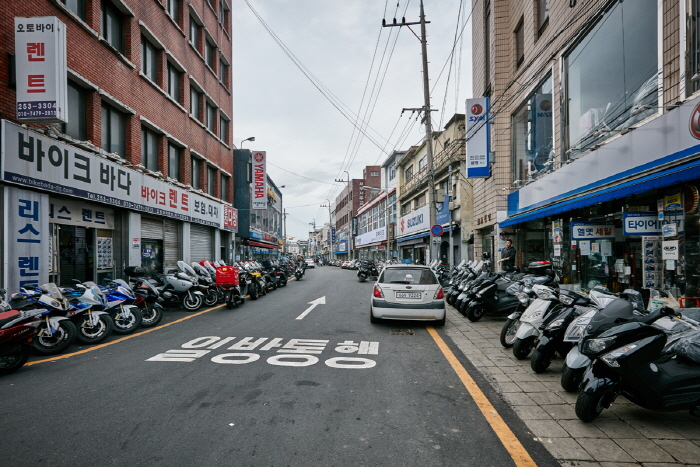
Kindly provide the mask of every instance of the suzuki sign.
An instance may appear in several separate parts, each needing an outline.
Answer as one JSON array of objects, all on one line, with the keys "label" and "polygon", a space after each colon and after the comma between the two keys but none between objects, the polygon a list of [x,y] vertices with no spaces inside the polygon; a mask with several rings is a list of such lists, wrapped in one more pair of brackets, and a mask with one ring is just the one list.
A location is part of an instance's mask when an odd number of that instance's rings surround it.
[{"label": "suzuki sign", "polygon": [[400,218],[397,224],[397,229],[396,236],[401,237],[422,231],[427,231],[430,226],[429,206],[426,205]]}]

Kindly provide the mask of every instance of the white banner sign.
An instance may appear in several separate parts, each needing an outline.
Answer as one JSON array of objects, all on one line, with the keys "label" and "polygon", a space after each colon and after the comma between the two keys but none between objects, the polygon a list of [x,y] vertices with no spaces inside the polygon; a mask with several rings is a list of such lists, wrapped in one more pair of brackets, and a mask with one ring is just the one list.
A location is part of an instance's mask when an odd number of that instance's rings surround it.
[{"label": "white banner sign", "polygon": [[20,287],[27,285],[37,286],[48,282],[49,260],[51,252],[51,247],[49,241],[49,232],[48,195],[12,187],[5,187],[4,217],[5,243],[4,248],[5,272],[5,282],[4,287],[11,293],[18,292]]},{"label": "white banner sign", "polygon": [[88,203],[78,200],[66,200],[54,198],[50,198],[49,217],[51,223],[82,226],[81,227],[114,230],[114,210],[110,208]]},{"label": "white banner sign", "polygon": [[49,191],[142,212],[223,228],[222,204],[141,173],[77,148],[3,120],[1,142],[2,179],[6,182]]},{"label": "white banner sign", "polygon": [[30,122],[67,122],[67,75],[66,52],[66,26],[55,17],[39,17],[27,18],[15,17],[15,46],[17,119]]},{"label": "white banner sign", "polygon": [[365,245],[382,241],[386,241],[386,227],[380,228],[355,237],[355,246],[358,247]]},{"label": "white banner sign", "polygon": [[489,102],[488,98],[475,98],[466,100],[467,130],[467,146],[466,151],[467,177],[490,177],[489,156],[490,147],[489,140],[489,116],[488,112]]},{"label": "white banner sign", "polygon": [[397,237],[401,237],[424,230],[428,230],[430,228],[429,207],[426,205],[400,218],[397,224]]},{"label": "white banner sign", "polygon": [[266,163],[266,151],[256,151],[252,153],[253,175],[252,200],[251,209],[267,209],[267,186]]}]

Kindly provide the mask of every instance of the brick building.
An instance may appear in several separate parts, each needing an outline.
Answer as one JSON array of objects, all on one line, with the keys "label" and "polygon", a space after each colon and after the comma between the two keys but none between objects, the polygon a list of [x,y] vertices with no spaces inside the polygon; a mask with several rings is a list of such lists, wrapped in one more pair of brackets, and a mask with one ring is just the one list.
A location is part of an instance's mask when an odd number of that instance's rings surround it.
[{"label": "brick building", "polygon": [[356,217],[358,209],[370,200],[372,193],[371,188],[375,188],[375,195],[381,187],[381,166],[366,166],[363,170],[363,179],[351,179],[335,200],[336,238],[335,253],[339,259],[352,257],[353,243],[352,245],[353,237],[357,235],[357,231],[353,234],[352,229],[353,217]]},{"label": "brick building", "polygon": [[[19,174],[35,177],[31,188],[19,178],[3,177],[3,196],[8,212],[18,211],[12,203],[36,199],[41,209],[41,247],[52,251],[47,265],[43,254],[37,254],[41,280],[65,282],[73,278],[91,281],[120,275],[124,265],[142,265],[160,271],[174,266],[177,260],[227,259],[234,224],[233,195],[231,43],[231,15],[227,0],[39,0],[32,2],[7,0],[0,5],[0,116],[7,136],[2,143],[7,165],[17,158],[11,138],[52,145],[75,158],[66,157],[66,177],[59,179],[49,171]],[[17,118],[17,89],[25,83],[15,79],[15,62],[24,51],[15,49],[15,17],[57,17],[66,27],[68,122],[64,124],[28,123],[25,128]],[[17,284],[15,257],[8,256],[12,244],[23,240],[5,234],[3,281],[13,292]],[[90,183],[82,187],[71,172],[85,167],[74,164],[76,159],[84,160]],[[105,170],[118,175],[117,187],[95,183]],[[99,212],[100,225],[94,221]]]}]

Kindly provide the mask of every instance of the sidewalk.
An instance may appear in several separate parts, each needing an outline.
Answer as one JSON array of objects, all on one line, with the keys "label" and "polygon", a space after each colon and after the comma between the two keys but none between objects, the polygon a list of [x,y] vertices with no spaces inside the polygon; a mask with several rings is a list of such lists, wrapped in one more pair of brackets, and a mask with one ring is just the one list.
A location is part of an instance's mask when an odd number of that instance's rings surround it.
[{"label": "sidewalk", "polygon": [[474,324],[448,304],[446,333],[531,430],[534,439],[538,439],[563,466],[599,467],[626,466],[660,467],[681,466],[700,466],[700,417],[694,417],[683,411],[667,413],[654,412],[643,409],[619,397],[611,408],[606,410],[592,423],[584,423],[575,416],[574,407],[577,395],[565,392],[560,385],[562,358],[555,360],[547,371],[538,375],[531,370],[529,358],[521,361],[514,358],[511,349],[504,349],[498,341],[505,317],[487,315]]}]

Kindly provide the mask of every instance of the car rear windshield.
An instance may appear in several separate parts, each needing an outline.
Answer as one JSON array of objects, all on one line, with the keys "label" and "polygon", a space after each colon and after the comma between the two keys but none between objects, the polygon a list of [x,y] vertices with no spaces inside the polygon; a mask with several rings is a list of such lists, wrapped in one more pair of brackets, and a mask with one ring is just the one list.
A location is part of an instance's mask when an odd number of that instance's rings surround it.
[{"label": "car rear windshield", "polygon": [[426,285],[437,284],[437,280],[433,272],[427,269],[401,268],[390,269],[386,269],[382,274],[379,280],[380,283],[393,283]]}]

